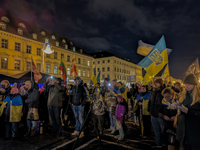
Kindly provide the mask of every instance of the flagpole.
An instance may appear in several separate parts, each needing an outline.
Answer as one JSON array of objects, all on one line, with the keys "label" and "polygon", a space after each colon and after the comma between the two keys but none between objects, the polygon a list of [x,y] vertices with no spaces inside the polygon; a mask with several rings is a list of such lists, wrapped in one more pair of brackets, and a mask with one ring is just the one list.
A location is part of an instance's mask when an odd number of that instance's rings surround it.
[{"label": "flagpole", "polygon": [[31,57],[31,82],[32,80],[32,61],[33,63],[32,55]]}]

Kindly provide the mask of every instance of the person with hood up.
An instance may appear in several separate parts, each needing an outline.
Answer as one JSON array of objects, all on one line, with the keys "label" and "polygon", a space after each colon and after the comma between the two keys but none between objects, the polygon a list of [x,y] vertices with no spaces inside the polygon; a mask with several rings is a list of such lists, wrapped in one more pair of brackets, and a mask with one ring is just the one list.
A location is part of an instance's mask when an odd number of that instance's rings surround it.
[{"label": "person with hood up", "polygon": [[[72,90],[73,96],[72,102],[72,106],[74,113],[76,121],[75,130],[72,134],[73,135],[79,135],[79,133],[83,125],[84,119],[84,108],[88,99],[88,93],[86,88],[83,83],[83,82],[80,77],[76,77],[75,80],[75,85]],[[84,132],[82,131],[80,135],[80,139],[81,138],[84,136]]]},{"label": "person with hood up", "polygon": [[161,140],[161,136],[163,132],[164,128],[164,120],[158,116],[159,109],[161,105],[161,100],[162,102],[163,97],[161,93],[163,89],[163,80],[160,78],[159,78],[155,80],[154,83],[155,88],[151,93],[148,105],[148,111],[150,112],[151,116],[151,122],[154,130],[155,138],[155,146],[151,146],[157,148],[162,148]]},{"label": "person with hood up", "polygon": [[39,121],[39,115],[38,111],[39,105],[39,96],[40,96],[38,84],[33,81],[26,81],[24,87],[29,90],[27,92],[27,99],[25,99],[25,104],[28,111],[27,116],[27,125],[28,129],[26,134],[24,135],[25,137],[30,135],[30,133],[32,137],[33,136],[36,134],[37,124],[38,119]]},{"label": "person with hood up", "polygon": [[2,80],[0,84],[4,86],[4,88],[0,88],[0,95],[2,95],[1,100],[4,100],[7,95],[9,94],[11,89],[10,84],[8,80]]},{"label": "person with hood up", "polygon": [[198,86],[197,88],[198,83],[197,79],[194,74],[189,74],[184,80],[185,88],[182,92],[179,99],[180,104],[176,107],[178,108],[177,127],[176,139],[181,142],[184,150],[199,150],[200,148],[200,142],[199,138],[200,132],[200,91]]},{"label": "person with hood up", "polygon": [[[0,117],[2,114],[5,107],[5,113],[6,131],[6,135],[5,140],[9,140],[11,137],[11,135],[14,140],[15,138],[16,140],[19,126],[19,121],[20,123],[21,118],[23,103],[22,99],[19,93],[19,90],[15,87],[16,88],[12,88],[9,95],[6,96],[6,98],[0,108]],[[12,132],[12,136],[11,134]]]},{"label": "person with hood up", "polygon": [[61,115],[61,111],[63,103],[65,88],[61,86],[61,80],[60,78],[56,78],[51,76],[52,77],[48,77],[44,85],[44,87],[46,91],[48,94],[48,99],[47,103],[49,111],[50,116],[49,120],[52,121],[53,129],[53,133],[56,134],[58,133],[61,126],[62,125],[60,115]]},{"label": "person with hood up", "polygon": [[[125,109],[126,109],[123,97],[122,95],[118,95],[117,97],[117,101],[115,113],[115,117],[119,122],[120,120],[121,126],[125,123],[122,122],[124,121]],[[124,131],[122,126],[119,130],[119,135],[115,136],[115,138],[119,140],[123,140],[125,135],[124,136]]]}]

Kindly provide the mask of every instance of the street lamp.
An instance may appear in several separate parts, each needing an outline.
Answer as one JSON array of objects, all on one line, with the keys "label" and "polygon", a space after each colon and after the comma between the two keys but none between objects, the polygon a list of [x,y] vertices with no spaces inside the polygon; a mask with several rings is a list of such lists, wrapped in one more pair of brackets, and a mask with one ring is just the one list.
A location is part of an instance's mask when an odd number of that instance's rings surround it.
[{"label": "street lamp", "polygon": [[44,73],[44,53],[48,54],[52,54],[54,51],[53,49],[52,52],[50,46],[49,42],[45,42],[43,46],[43,50],[42,48],[43,52],[43,68],[42,73]]}]

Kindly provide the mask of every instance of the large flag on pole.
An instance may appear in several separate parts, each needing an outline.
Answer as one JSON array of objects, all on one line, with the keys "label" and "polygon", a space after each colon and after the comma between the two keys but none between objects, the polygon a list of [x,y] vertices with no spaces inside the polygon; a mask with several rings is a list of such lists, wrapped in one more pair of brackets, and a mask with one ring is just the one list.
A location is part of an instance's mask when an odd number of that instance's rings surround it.
[{"label": "large flag on pole", "polygon": [[63,71],[62,72],[62,76],[65,83],[66,81],[67,76],[66,69],[64,61],[64,58],[62,58],[59,68],[59,70]]},{"label": "large flag on pole", "polygon": [[197,57],[196,60],[190,65],[185,73],[186,76],[190,74],[198,74],[199,72],[199,62]]},{"label": "large flag on pole", "polygon": [[[144,83],[142,84],[148,84],[149,80],[150,82],[154,76],[159,73],[168,62],[168,57],[166,47],[164,36],[161,37],[161,38],[154,47],[145,58],[144,58],[137,64],[142,67],[143,67],[146,72],[147,72],[145,76],[144,77]],[[146,78],[146,82],[145,80]]]},{"label": "large flag on pole", "polygon": [[[34,74],[34,79],[37,84],[38,82],[42,77],[42,76],[37,69],[34,62],[33,61],[32,56],[31,58],[31,62],[32,60],[31,65],[31,70]],[[32,73],[31,72],[31,74],[32,74]]]},{"label": "large flag on pole", "polygon": [[167,64],[163,72],[162,77],[165,79],[170,76],[169,69],[169,65]]},{"label": "large flag on pole", "polygon": [[75,59],[75,55],[73,59],[72,59],[71,72],[73,74],[74,78],[74,80],[77,76],[77,71],[75,62],[76,60]]},{"label": "large flag on pole", "polygon": [[93,74],[91,78],[91,80],[95,86],[96,82],[97,84],[96,71],[96,66],[93,70]]}]

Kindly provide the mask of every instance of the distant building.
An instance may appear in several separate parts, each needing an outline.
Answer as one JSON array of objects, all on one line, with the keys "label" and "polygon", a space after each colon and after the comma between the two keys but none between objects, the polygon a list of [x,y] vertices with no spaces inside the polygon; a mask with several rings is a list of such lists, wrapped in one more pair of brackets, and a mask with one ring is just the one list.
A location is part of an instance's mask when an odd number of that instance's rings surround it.
[{"label": "distant building", "polygon": [[31,67],[31,56],[35,62],[36,66],[40,72],[42,72],[43,60],[43,44],[48,41],[52,47],[51,47],[55,52],[49,55],[45,53],[44,73],[58,77],[62,78],[61,73],[58,69],[61,61],[62,57],[64,58],[67,70],[67,74],[69,81],[73,82],[73,78],[71,74],[71,69],[72,59],[75,55],[76,59],[77,71],[78,75],[85,81],[83,82],[89,83],[92,75],[92,64],[94,59],[92,56],[88,55],[81,49],[65,37],[48,30],[39,27],[17,18],[10,16],[5,16],[5,14],[0,12],[0,73],[6,75],[10,75],[22,73],[26,71],[30,71]]},{"label": "distant building", "polygon": [[110,78],[111,80],[116,79],[121,81],[124,83],[128,83],[127,78],[129,76],[133,76],[135,77],[135,81],[142,81],[142,67],[138,66],[138,65],[133,63],[128,59],[124,59],[120,57],[106,51],[102,51],[102,52],[91,53],[90,55],[94,57],[95,59],[93,62],[93,68],[96,68],[96,74],[97,76],[100,70],[101,72],[101,77],[100,75],[101,82],[103,82],[104,78]]}]

